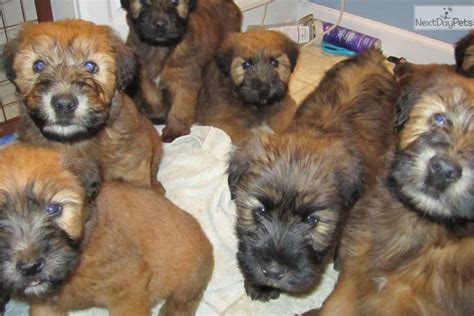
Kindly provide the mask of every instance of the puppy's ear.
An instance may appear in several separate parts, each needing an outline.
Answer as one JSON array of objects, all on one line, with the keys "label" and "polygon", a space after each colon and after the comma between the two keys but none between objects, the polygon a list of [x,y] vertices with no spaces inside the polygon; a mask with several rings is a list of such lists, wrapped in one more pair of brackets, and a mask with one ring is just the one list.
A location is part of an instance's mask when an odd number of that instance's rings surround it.
[{"label": "puppy's ear", "polygon": [[77,176],[80,182],[86,193],[86,198],[88,202],[92,202],[97,196],[99,192],[102,183],[102,179],[100,166],[98,162],[92,158],[80,157],[73,155],[64,154],[62,158],[63,158],[63,165],[70,171]]},{"label": "puppy's ear", "polygon": [[283,49],[287,56],[288,56],[290,63],[292,73],[297,63],[299,55],[299,48],[297,44],[293,41],[289,39],[288,39],[287,43],[284,45]]},{"label": "puppy's ear", "polygon": [[[467,61],[466,63],[466,51],[472,44],[474,47],[474,31],[471,31],[469,34],[459,40],[455,45],[455,51],[456,69],[458,72],[466,75],[470,77],[474,77],[474,70],[471,71],[472,66],[467,69],[466,70],[465,63],[469,64],[474,65],[474,61],[471,62]],[[474,59],[474,56],[470,56],[468,57]]]},{"label": "puppy's ear", "polygon": [[230,74],[230,69],[233,58],[234,53],[233,51],[230,47],[226,47],[228,48],[222,49],[217,53],[216,61],[218,68],[227,76],[231,75]]},{"label": "puppy's ear", "polygon": [[120,0],[121,7],[127,11],[130,10],[130,0]]},{"label": "puppy's ear", "polygon": [[121,40],[119,36],[115,34],[111,29],[109,38],[110,36],[111,45],[115,53],[117,73],[116,74],[116,82],[117,90],[121,91],[125,89],[131,82],[135,77],[136,72],[137,68],[137,61],[133,50],[129,47]]},{"label": "puppy's ear", "polygon": [[189,14],[190,13],[192,13],[196,8],[197,4],[197,0],[189,0],[188,7]]},{"label": "puppy's ear", "polygon": [[247,171],[249,167],[249,163],[248,156],[246,155],[244,150],[240,149],[235,149],[231,154],[228,165],[227,174],[228,172],[228,183],[230,190],[231,194],[231,198],[234,199],[235,197],[235,191],[243,175]]},{"label": "puppy's ear", "polygon": [[13,67],[14,60],[21,42],[21,37],[18,37],[12,40],[11,40],[4,46],[2,54],[3,56],[3,65],[5,72],[6,76],[9,80],[13,82],[16,78],[16,75],[14,70]]},{"label": "puppy's ear", "polygon": [[[344,210],[349,210],[354,204],[360,196],[363,185],[364,173],[361,166],[360,162],[355,160],[351,157],[345,161],[341,161],[341,169],[336,172],[336,179],[342,199],[343,203],[342,203]],[[350,157],[349,155],[346,157]]]}]

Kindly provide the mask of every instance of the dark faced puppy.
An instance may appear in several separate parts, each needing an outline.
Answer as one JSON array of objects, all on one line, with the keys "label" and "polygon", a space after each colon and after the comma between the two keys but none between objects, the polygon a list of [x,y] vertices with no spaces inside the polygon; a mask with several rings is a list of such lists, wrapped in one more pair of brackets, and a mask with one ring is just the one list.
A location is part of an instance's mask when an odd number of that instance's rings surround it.
[{"label": "dark faced puppy", "polygon": [[474,77],[474,30],[471,30],[468,34],[456,43],[455,51],[456,67],[457,71],[462,74],[469,77]]},{"label": "dark faced puppy", "polygon": [[237,232],[239,239],[238,261],[244,276],[247,293],[254,299],[265,300],[276,298],[283,291],[291,293],[306,292],[316,285],[320,273],[319,268],[322,258],[334,247],[339,225],[361,192],[374,182],[375,177],[385,170],[393,141],[395,102],[398,95],[398,84],[383,64],[385,58],[380,51],[371,50],[363,54],[339,63],[328,72],[314,92],[306,99],[298,110],[289,130],[281,136],[264,136],[252,140],[232,153],[229,165],[229,185],[238,208]]},{"label": "dark faced puppy", "polygon": [[[340,250],[342,269],[335,290],[324,304],[320,315],[469,315],[474,312],[474,272],[472,265],[474,258],[474,136],[474,89],[469,79],[457,74],[441,72],[430,78],[424,78],[430,82],[430,88],[420,90],[418,85],[409,82],[404,88],[400,102],[409,102],[402,107],[407,112],[404,116],[399,142],[392,169],[386,182],[380,181],[374,190],[362,197],[351,212],[343,234]],[[415,95],[408,99],[405,95]]]},{"label": "dark faced puppy", "polygon": [[127,41],[128,46],[132,48],[138,58],[141,67],[136,84],[130,87],[129,92],[136,101],[141,111],[151,119],[159,119],[166,116],[166,126],[163,132],[164,141],[170,141],[179,136],[188,134],[195,117],[198,95],[203,82],[203,68],[214,58],[215,54],[226,34],[240,31],[242,16],[238,7],[230,0],[121,0],[122,7],[127,11],[127,20],[130,30]]},{"label": "dark faced puppy", "polygon": [[88,201],[95,197],[100,180],[98,170],[95,165],[81,164],[78,160],[74,160],[74,169],[80,171],[80,178],[64,167],[73,163],[71,159],[67,162],[56,152],[44,149],[18,145],[12,145],[0,152],[0,289],[2,294],[8,294],[24,299],[32,299],[53,293],[76,267],[79,255],[78,250],[85,234],[85,224],[89,216],[90,208]]},{"label": "dark faced puppy", "polygon": [[206,71],[204,85],[201,91],[196,116],[196,122],[222,128],[229,134],[234,142],[240,142],[251,135],[251,130],[258,127],[267,126],[276,132],[282,132],[289,124],[296,110],[296,105],[294,101],[288,94],[288,86],[291,74],[296,64],[299,52],[298,45],[281,33],[259,29],[254,29],[244,33],[233,33],[227,37],[218,52],[216,62],[210,64]]},{"label": "dark faced puppy", "polygon": [[131,100],[121,92],[132,79],[135,69],[135,61],[133,53],[109,27],[78,20],[65,21],[25,25],[16,39],[10,42],[5,49],[5,67],[8,77],[16,86],[21,102],[21,123],[17,134],[21,141],[46,146],[50,146],[92,157],[101,162],[105,179],[110,180],[123,180],[142,185],[153,186],[163,192],[162,186],[155,179],[161,157],[161,140],[151,124],[139,114]]}]

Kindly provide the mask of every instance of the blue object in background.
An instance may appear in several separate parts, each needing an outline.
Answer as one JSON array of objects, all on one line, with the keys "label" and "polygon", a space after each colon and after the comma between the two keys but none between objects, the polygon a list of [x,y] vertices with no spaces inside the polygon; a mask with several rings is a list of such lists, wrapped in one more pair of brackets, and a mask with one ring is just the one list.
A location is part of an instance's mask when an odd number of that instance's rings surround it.
[{"label": "blue object in background", "polygon": [[327,53],[333,54],[333,55],[352,56],[356,54],[357,53],[348,49],[337,46],[323,41],[322,44],[322,50]]},{"label": "blue object in background", "polygon": [[16,139],[16,136],[13,134],[9,134],[11,135],[5,135],[7,136],[0,137],[0,146],[2,146],[8,144],[12,142]]}]

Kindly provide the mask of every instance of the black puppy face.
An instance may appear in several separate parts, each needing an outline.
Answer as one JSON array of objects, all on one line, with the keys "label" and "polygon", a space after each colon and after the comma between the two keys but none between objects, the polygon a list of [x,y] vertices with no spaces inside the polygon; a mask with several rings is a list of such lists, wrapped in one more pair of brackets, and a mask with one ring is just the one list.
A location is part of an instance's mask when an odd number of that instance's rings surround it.
[{"label": "black puppy face", "polygon": [[196,0],[121,0],[122,7],[127,11],[130,20],[135,27],[141,40],[151,45],[160,45],[167,46],[179,43],[186,31],[190,13],[194,10],[196,4]]},{"label": "black puppy face", "polygon": [[[62,167],[62,158],[55,152],[43,149],[18,145],[14,145],[0,151],[1,176],[0,176],[0,291],[4,293],[27,298],[40,297],[51,293],[66,279],[75,268],[79,254],[79,245],[83,238],[85,223],[89,215],[86,198],[88,194],[83,186],[86,182]],[[89,173],[86,169],[82,174]]]},{"label": "black puppy face", "polygon": [[136,62],[132,53],[113,32],[110,28],[79,20],[67,20],[58,22],[42,23],[35,25],[25,25],[18,38],[9,43],[5,49],[5,69],[10,80],[14,83],[25,106],[22,110],[31,117],[43,135],[48,139],[61,142],[71,142],[88,138],[99,132],[105,125],[109,117],[112,100],[117,91],[125,88],[133,77]]},{"label": "black puppy face", "polygon": [[470,33],[461,39],[456,43],[455,52],[456,65],[457,71],[468,77],[474,78],[474,31],[471,31]]},{"label": "black puppy face", "polygon": [[350,168],[338,153],[345,153],[341,146],[329,146],[327,141],[305,141],[303,135],[286,135],[282,138],[264,137],[257,141],[253,141],[244,148],[234,152],[229,164],[229,184],[238,209],[237,233],[239,241],[238,261],[246,282],[247,292],[253,299],[265,300],[278,297],[274,291],[283,291],[293,293],[304,292],[314,287],[320,274],[319,265],[323,256],[331,249],[339,221],[347,207],[351,188],[357,186],[349,180],[357,174],[357,168]]},{"label": "black puppy face", "polygon": [[259,29],[255,29],[244,33],[236,33],[232,34],[226,39],[219,52],[217,62],[219,67],[224,74],[230,78],[231,88],[235,96],[243,102],[253,106],[260,107],[270,106],[281,100],[287,95],[289,82],[291,74],[296,64],[299,52],[297,45],[284,35],[280,33]]},{"label": "black puppy face", "polygon": [[412,93],[421,93],[414,106],[407,106],[408,110],[407,120],[402,130],[391,176],[404,199],[420,211],[428,215],[443,220],[474,219],[474,99],[473,94],[469,90],[469,79],[462,79],[451,83],[445,78],[440,78],[430,89],[421,92],[413,91]]}]

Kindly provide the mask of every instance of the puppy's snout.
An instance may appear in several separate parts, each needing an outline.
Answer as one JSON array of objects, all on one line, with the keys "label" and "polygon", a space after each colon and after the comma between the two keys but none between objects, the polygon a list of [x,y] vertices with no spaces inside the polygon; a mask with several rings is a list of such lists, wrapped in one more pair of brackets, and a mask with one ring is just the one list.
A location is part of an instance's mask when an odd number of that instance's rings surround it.
[{"label": "puppy's snout", "polygon": [[45,262],[43,258],[35,258],[33,259],[25,260],[21,260],[17,262],[16,267],[16,269],[24,275],[28,275],[30,276],[35,275],[42,271],[43,268],[45,264]]},{"label": "puppy's snout", "polygon": [[460,178],[462,174],[462,170],[461,166],[457,163],[446,158],[443,158],[438,156],[434,156],[434,157],[430,159],[429,166],[429,170],[432,180],[437,187],[442,186],[446,186],[456,181]]},{"label": "puppy's snout", "polygon": [[59,113],[70,113],[74,111],[77,107],[79,102],[78,101],[77,97],[76,97],[71,94],[59,94],[61,95],[57,95],[53,96],[51,100],[51,104],[55,110]]},{"label": "puppy's snout", "polygon": [[268,265],[262,266],[262,272],[266,277],[277,280],[281,280],[285,275],[286,273],[286,269],[277,263],[276,262],[272,262],[272,263]]}]

